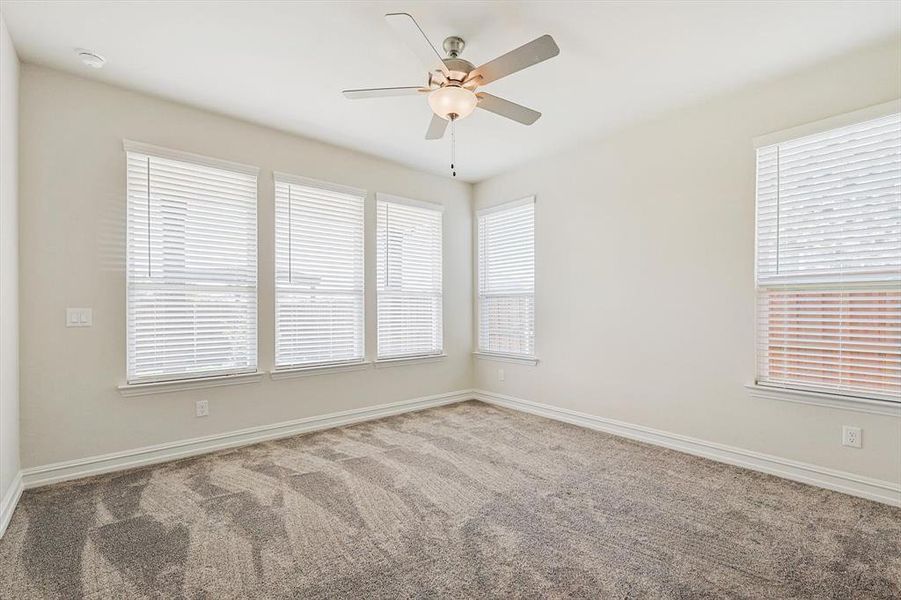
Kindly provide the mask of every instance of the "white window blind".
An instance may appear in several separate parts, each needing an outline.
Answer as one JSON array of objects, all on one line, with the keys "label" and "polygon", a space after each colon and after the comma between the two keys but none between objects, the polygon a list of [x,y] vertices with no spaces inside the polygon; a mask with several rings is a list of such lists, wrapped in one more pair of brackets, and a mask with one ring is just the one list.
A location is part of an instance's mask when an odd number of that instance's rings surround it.
[{"label": "white window blind", "polygon": [[257,287],[256,170],[129,142],[125,146],[127,154],[127,374],[129,383],[180,379],[255,371],[257,364]]},{"label": "white window blind", "polygon": [[276,367],[280,368],[360,362],[364,359],[364,192],[300,180],[276,174],[275,190],[276,330]]},{"label": "white window blind", "polygon": [[378,359],[386,359],[441,354],[443,350],[442,287],[442,207],[433,208],[380,195],[377,204],[377,267]]},{"label": "white window blind", "polygon": [[534,213],[534,198],[527,199],[480,211],[477,216],[478,228],[478,278],[479,352],[531,357],[535,355]]},{"label": "white window blind", "polygon": [[901,400],[901,117],[898,113],[759,148],[757,152],[757,199],[758,383],[880,399]]}]

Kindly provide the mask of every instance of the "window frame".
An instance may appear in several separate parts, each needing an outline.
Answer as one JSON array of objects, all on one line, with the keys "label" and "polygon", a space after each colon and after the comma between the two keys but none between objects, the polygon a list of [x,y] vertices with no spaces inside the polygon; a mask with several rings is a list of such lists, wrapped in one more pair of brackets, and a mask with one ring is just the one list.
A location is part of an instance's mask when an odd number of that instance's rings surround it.
[{"label": "window frame", "polygon": [[[259,168],[255,166],[164,147],[127,139],[123,139],[125,166],[125,258],[124,262],[125,278],[125,327],[126,333],[125,346],[125,383],[116,387],[124,395],[140,395],[175,390],[224,385],[232,382],[241,383],[258,380],[261,373],[259,367]],[[129,260],[129,237],[130,231],[128,214],[130,205],[128,185],[128,157],[130,153],[145,155],[151,157],[180,162],[252,176],[254,180],[254,216],[252,245],[255,249],[253,293],[254,297],[253,324],[253,350],[250,355],[251,363],[246,369],[225,369],[197,373],[187,372],[165,375],[138,377],[132,377],[130,371],[131,356],[130,329],[129,323],[132,311],[130,299],[131,279]]]},{"label": "window frame", "polygon": [[[441,359],[446,357],[446,353],[445,284],[445,206],[439,203],[413,199],[386,193],[378,192],[376,195],[374,233],[375,253],[374,260],[375,314],[374,359],[373,363],[377,366],[386,365],[393,365],[416,364],[429,359]],[[378,238],[379,205],[383,203],[403,205],[438,212],[440,219],[440,261],[441,287],[439,296],[441,301],[440,317],[441,347],[433,352],[383,356],[379,352],[379,307],[381,292],[379,285],[378,268],[379,259]]]},{"label": "window frame", "polygon": [[[273,256],[273,292],[272,307],[273,313],[272,368],[270,374],[277,379],[281,376],[304,375],[348,370],[367,365],[369,361],[367,351],[367,322],[366,315],[367,295],[367,245],[366,241],[367,231],[366,205],[369,197],[368,190],[277,171],[273,171]],[[350,195],[359,196],[361,200],[362,226],[362,288],[361,335],[362,353],[359,359],[340,361],[328,361],[305,364],[279,365],[277,348],[278,342],[278,299],[277,238],[276,232],[277,224],[276,187],[278,183],[314,188]]]},{"label": "window frame", "polygon": [[[754,350],[753,383],[746,385],[749,395],[755,398],[780,400],[840,408],[876,414],[890,414],[901,416],[901,397],[875,392],[866,393],[850,390],[844,391],[826,386],[795,384],[778,384],[760,380],[759,366],[760,362],[761,331],[759,294],[761,289],[775,287],[771,285],[761,286],[758,259],[760,249],[759,196],[757,170],[759,149],[901,113],[901,100],[891,101],[759,136],[752,138],[755,170],[754,209],[754,271],[753,275],[754,305]],[[802,286],[817,287],[818,284],[797,284]],[[863,286],[859,289],[875,289],[876,285],[869,288]]]},{"label": "window frame", "polygon": [[[513,200],[485,207],[475,212],[473,225],[475,232],[474,278],[475,300],[475,347],[474,356],[478,359],[492,360],[503,362],[524,364],[533,366],[539,364],[538,351],[538,341],[537,262],[538,239],[537,234],[537,196],[533,194]],[[496,352],[483,349],[481,337],[482,323],[481,262],[480,258],[482,243],[479,229],[479,218],[483,215],[499,212],[531,204],[533,207],[533,288],[532,292],[533,312],[532,330],[533,334],[533,352],[529,354],[523,354]]]}]

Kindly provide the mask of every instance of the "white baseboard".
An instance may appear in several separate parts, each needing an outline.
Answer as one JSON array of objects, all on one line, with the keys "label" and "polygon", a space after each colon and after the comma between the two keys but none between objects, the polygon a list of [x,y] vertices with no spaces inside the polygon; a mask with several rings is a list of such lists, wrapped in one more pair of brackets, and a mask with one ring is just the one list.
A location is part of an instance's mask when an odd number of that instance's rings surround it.
[{"label": "white baseboard", "polygon": [[331,428],[473,399],[656,445],[804,483],[896,506],[901,506],[901,486],[893,483],[712,442],[481,390],[462,390],[398,402],[304,418],[225,433],[25,469],[19,474],[0,504],[0,536],[5,529],[23,490],[103,473],[128,469],[299,434],[312,431]]},{"label": "white baseboard", "polygon": [[0,539],[3,536],[11,520],[14,511],[17,505],[23,491],[23,473],[19,471],[7,491],[0,500]]},{"label": "white baseboard", "polygon": [[25,490],[58,482],[137,467],[295,435],[302,433],[331,428],[439,406],[474,399],[473,390],[462,390],[403,401],[303,418],[295,420],[174,442],[25,469],[21,474]]},{"label": "white baseboard", "polygon": [[474,390],[474,398],[484,402],[656,445],[725,463],[840,492],[896,506],[901,506],[901,486],[892,482],[868,478],[850,473],[739,448],[623,422],[482,390]]}]

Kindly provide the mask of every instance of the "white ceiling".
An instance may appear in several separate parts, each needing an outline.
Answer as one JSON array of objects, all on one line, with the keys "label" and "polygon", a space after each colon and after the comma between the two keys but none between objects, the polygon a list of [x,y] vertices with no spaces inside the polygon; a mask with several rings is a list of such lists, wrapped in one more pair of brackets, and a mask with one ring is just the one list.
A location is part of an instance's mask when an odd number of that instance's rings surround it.
[{"label": "white ceiling", "polygon": [[[420,85],[426,73],[382,17],[385,12],[411,12],[438,49],[446,36],[461,35],[468,44],[462,56],[477,65],[543,34],[550,33],[561,48],[560,56],[487,86],[485,90],[544,112],[541,119],[529,128],[480,110],[457,124],[458,177],[475,182],[643,118],[757,81],[778,76],[858,47],[897,36],[901,27],[901,2],[831,1],[737,2],[262,2],[46,2],[3,0],[2,11],[20,58],[391,159],[419,169],[449,175],[450,141],[424,141],[430,113],[425,97],[410,97],[349,101],[340,96],[341,88]],[[106,56],[109,64],[99,72],[82,65],[72,49],[84,47]]]}]

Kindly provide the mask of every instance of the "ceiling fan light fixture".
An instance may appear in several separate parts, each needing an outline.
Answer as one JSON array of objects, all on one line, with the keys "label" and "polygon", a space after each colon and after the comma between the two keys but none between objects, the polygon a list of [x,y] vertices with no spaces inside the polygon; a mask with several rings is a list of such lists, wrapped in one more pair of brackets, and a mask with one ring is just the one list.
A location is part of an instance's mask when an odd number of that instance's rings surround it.
[{"label": "ceiling fan light fixture", "polygon": [[465,118],[473,112],[478,102],[475,93],[468,89],[454,85],[448,85],[430,93],[428,97],[429,104],[435,114],[440,117],[448,120]]}]

